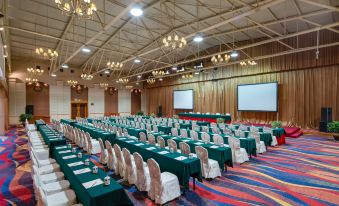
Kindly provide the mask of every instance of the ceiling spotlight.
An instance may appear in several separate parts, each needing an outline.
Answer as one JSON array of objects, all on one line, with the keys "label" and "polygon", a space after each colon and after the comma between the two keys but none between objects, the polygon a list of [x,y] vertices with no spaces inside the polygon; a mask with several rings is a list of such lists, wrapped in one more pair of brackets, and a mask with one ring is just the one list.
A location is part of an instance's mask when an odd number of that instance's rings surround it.
[{"label": "ceiling spotlight", "polygon": [[163,78],[159,78],[159,81],[163,81]]},{"label": "ceiling spotlight", "polygon": [[0,31],[3,31],[4,29],[4,27],[0,27]]},{"label": "ceiling spotlight", "polygon": [[105,74],[109,74],[111,72],[109,70],[105,70],[104,72]]},{"label": "ceiling spotlight", "polygon": [[82,50],[84,53],[88,53],[92,51],[88,48],[86,47],[83,47]]},{"label": "ceiling spotlight", "polygon": [[195,75],[199,75],[199,71],[195,71],[194,75],[195,73]]},{"label": "ceiling spotlight", "polygon": [[140,78],[143,76],[139,75],[136,77],[140,79]]},{"label": "ceiling spotlight", "polygon": [[199,43],[203,41],[203,37],[200,35],[196,35],[193,40],[195,42]]},{"label": "ceiling spotlight", "polygon": [[66,64],[63,64],[61,67],[66,69],[70,67]]},{"label": "ceiling spotlight", "polygon": [[139,82],[136,82],[136,85],[139,85]]},{"label": "ceiling spotlight", "polygon": [[52,77],[56,77],[57,75],[54,73],[51,74]]},{"label": "ceiling spotlight", "polygon": [[173,71],[176,71],[177,69],[176,65],[175,67],[174,65],[172,68]]},{"label": "ceiling spotlight", "polygon": [[235,58],[239,56],[239,53],[236,51],[232,51],[230,55],[232,58]]},{"label": "ceiling spotlight", "polygon": [[140,63],[142,61],[140,59],[136,58],[135,60],[134,58],[134,63]]},{"label": "ceiling spotlight", "polygon": [[3,45],[3,46],[6,50],[7,46],[7,45]]},{"label": "ceiling spotlight", "polygon": [[136,8],[132,8],[130,11],[130,13],[134,16],[138,17],[142,15],[143,14],[143,10],[141,8],[135,7]]}]

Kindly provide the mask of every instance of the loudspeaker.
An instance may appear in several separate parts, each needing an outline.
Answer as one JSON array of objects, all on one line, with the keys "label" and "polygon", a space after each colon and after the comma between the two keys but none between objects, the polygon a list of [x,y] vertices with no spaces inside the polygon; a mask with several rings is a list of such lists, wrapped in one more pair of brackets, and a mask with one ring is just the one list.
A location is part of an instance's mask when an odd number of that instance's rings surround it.
[{"label": "loudspeaker", "polygon": [[323,122],[321,121],[319,125],[319,131],[322,132],[327,132],[327,125],[328,123],[327,122]]},{"label": "loudspeaker", "polygon": [[163,106],[159,105],[158,110],[158,117],[162,117],[162,107]]},{"label": "loudspeaker", "polygon": [[332,122],[332,108],[324,107],[322,108],[321,109],[321,122]]},{"label": "loudspeaker", "polygon": [[31,114],[34,115],[34,105],[26,105],[25,113],[27,114]]}]

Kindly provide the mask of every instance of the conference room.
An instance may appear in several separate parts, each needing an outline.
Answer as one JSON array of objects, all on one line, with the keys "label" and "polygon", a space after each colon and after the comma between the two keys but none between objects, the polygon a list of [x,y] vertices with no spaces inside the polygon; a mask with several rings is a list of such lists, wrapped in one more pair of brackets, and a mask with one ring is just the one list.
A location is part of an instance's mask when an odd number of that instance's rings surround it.
[{"label": "conference room", "polygon": [[0,206],[20,205],[27,206],[118,206],[181,205],[185,206],[230,205],[338,205],[339,199],[339,0],[0,0]]}]

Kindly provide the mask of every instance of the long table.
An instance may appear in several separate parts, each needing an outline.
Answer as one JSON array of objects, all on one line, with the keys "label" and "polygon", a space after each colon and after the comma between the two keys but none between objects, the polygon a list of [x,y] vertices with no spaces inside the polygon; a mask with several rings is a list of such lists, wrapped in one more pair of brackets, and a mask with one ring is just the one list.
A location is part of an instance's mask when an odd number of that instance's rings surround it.
[{"label": "long table", "polygon": [[99,129],[92,126],[90,126],[78,123],[75,123],[74,126],[84,131],[89,133],[90,134],[92,138],[97,139],[101,138],[103,142],[107,140],[113,143],[116,136],[116,134]]},{"label": "long table", "polygon": [[39,127],[42,126],[46,125],[46,124],[43,120],[39,119],[41,120],[35,120],[35,125],[38,130],[39,130]]},{"label": "long table", "polygon": [[61,119],[60,122],[64,124],[68,124],[69,125],[74,126],[75,122],[76,123],[78,122],[76,120],[68,119]]},{"label": "long table", "polygon": [[[170,153],[167,149],[155,147],[155,146],[139,142],[129,138],[123,137],[117,137],[115,141],[121,148],[125,148],[129,150],[131,154],[137,151],[143,158],[146,162],[150,157],[157,161],[160,167],[161,171],[165,171],[170,172],[174,174],[178,177],[179,182],[185,189],[189,189],[189,178],[192,177],[199,178],[197,179],[201,180],[201,169],[200,160],[196,158],[190,159],[189,160],[188,155],[183,154],[174,152],[175,153]],[[187,157],[183,160],[175,159],[181,156]],[[167,151],[167,154],[159,154],[159,152],[164,152]],[[154,147],[154,149],[150,150],[151,147]]]},{"label": "long table", "polygon": [[48,146],[50,150],[51,155],[54,148],[55,147],[60,145],[64,145],[66,144],[66,140],[65,137],[63,137],[59,136],[59,134],[47,126],[45,125],[40,125],[38,129],[40,132],[45,142]]},{"label": "long table", "polygon": [[230,115],[226,115],[220,114],[221,115],[213,114],[206,114],[188,113],[179,113],[178,116],[182,119],[195,120],[199,121],[212,122],[217,122],[218,117],[219,118],[223,118],[227,123],[231,122],[231,117]]},{"label": "long table", "polygon": [[[72,188],[76,194],[79,202],[86,206],[118,205],[134,205],[131,201],[121,185],[117,183],[114,179],[110,178],[110,185],[107,186],[103,184],[100,184],[90,187],[87,190],[83,184],[97,179],[101,179],[104,183],[104,179],[107,175],[103,170],[99,169],[97,174],[93,174],[90,172],[75,175],[74,171],[89,168],[91,169],[94,165],[90,160],[90,166],[86,166],[83,164],[75,166],[71,166],[68,164],[79,162],[84,162],[84,160],[88,158],[88,155],[83,155],[82,159],[77,157],[68,159],[63,159],[67,156],[73,155],[77,155],[73,153],[67,148],[61,146],[59,150],[57,146],[54,150],[54,157],[59,165],[65,176],[69,181]],[[79,152],[80,150],[76,151]]]},{"label": "long table", "polygon": [[224,166],[225,162],[228,166],[233,166],[232,156],[232,152],[230,147],[227,146],[223,147],[217,146],[213,144],[209,143],[204,143],[201,141],[192,140],[191,138],[183,138],[166,135],[157,135],[163,137],[167,146],[167,140],[170,139],[174,140],[177,144],[178,146],[180,142],[186,142],[190,147],[191,152],[195,154],[195,147],[197,146],[201,146],[207,149],[210,160],[211,159],[218,161],[220,169],[224,170]]}]

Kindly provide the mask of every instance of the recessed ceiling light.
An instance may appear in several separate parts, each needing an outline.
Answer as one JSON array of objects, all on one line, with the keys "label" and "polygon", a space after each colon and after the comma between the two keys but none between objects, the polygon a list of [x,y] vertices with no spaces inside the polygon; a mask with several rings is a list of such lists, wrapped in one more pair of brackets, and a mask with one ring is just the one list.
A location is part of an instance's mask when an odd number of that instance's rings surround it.
[{"label": "recessed ceiling light", "polygon": [[236,51],[232,51],[234,52],[231,52],[230,56],[234,58],[239,56],[239,53]]},{"label": "recessed ceiling light", "polygon": [[4,27],[0,27],[0,31],[3,31],[4,29]]},{"label": "recessed ceiling light", "polygon": [[203,37],[200,35],[196,35],[193,40],[195,42],[199,43],[203,41]]},{"label": "recessed ceiling light", "polygon": [[63,64],[61,67],[66,69],[70,67],[66,64]]},{"label": "recessed ceiling light", "polygon": [[199,75],[199,71],[195,71],[194,75],[195,73],[195,75]]},{"label": "recessed ceiling light", "polygon": [[173,71],[176,71],[177,69],[176,65],[175,67],[174,65],[172,68]]},{"label": "recessed ceiling light", "polygon": [[134,58],[134,63],[140,63],[142,61],[140,59],[136,58],[135,60]]},{"label": "recessed ceiling light", "polygon": [[134,16],[138,17],[142,15],[143,14],[143,10],[141,8],[135,7],[136,8],[132,8],[130,11],[130,13]]},{"label": "recessed ceiling light", "polygon": [[136,82],[136,85],[139,85],[139,82]]},{"label": "recessed ceiling light", "polygon": [[140,79],[140,78],[143,76],[139,75],[136,77]]},{"label": "recessed ceiling light", "polygon": [[88,53],[92,51],[88,48],[86,47],[83,47],[82,50],[83,52]]},{"label": "recessed ceiling light", "polygon": [[3,45],[4,48],[7,48],[7,45]]},{"label": "recessed ceiling light", "polygon": [[104,72],[105,74],[109,74],[111,72],[109,70],[105,70]]},{"label": "recessed ceiling light", "polygon": [[51,74],[52,77],[56,77],[57,75],[54,73]]},{"label": "recessed ceiling light", "polygon": [[159,78],[159,81],[163,81],[163,78]]}]

